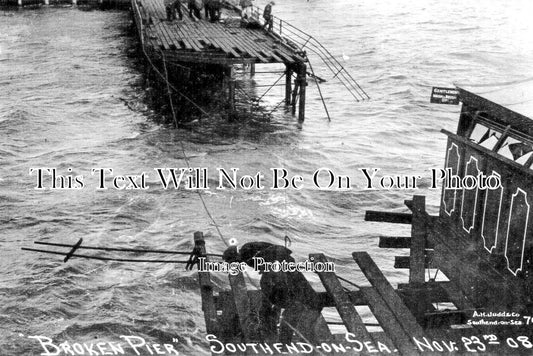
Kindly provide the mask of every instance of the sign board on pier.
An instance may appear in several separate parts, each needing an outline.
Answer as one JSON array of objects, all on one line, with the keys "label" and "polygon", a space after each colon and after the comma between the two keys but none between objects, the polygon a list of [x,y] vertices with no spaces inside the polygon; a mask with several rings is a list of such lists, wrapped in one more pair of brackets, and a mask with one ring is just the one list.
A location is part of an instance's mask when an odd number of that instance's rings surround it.
[{"label": "sign board on pier", "polygon": [[453,105],[458,105],[459,103],[458,91],[454,88],[433,87],[430,102],[433,103]]}]

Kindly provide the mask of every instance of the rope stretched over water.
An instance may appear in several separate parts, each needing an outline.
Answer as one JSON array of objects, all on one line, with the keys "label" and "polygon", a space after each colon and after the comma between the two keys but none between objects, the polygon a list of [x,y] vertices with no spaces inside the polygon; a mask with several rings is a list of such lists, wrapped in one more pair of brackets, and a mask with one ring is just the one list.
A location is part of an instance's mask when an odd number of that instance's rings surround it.
[{"label": "rope stretched over water", "polygon": [[[200,200],[207,215],[212,222],[216,229],[219,236],[222,241],[227,247],[230,245],[223,236],[221,231],[218,225],[209,210],[206,204],[204,199],[199,190],[194,190],[198,195]],[[182,156],[184,159],[188,168],[191,169],[190,160],[186,153],[184,145],[182,140],[179,140],[182,153]],[[172,102],[172,98],[169,90],[168,94],[171,105],[173,118],[177,129],[177,119],[175,111]],[[167,84],[167,88],[171,86],[168,79],[168,72],[167,75],[164,79]],[[162,58],[164,66],[166,72],[166,60],[164,54],[163,54]]]},{"label": "rope stretched over water", "polygon": [[[93,246],[87,246],[81,245],[76,249],[82,249],[104,251],[125,252],[140,253],[144,253],[167,254],[186,255],[190,255],[191,252],[166,250],[156,249],[146,249],[124,248],[101,247]],[[51,246],[64,247],[68,247],[72,249],[73,245],[69,244],[35,241],[34,244]],[[222,257],[222,254],[206,254],[209,256]]]},{"label": "rope stretched over water", "polygon": [[[106,257],[86,255],[73,253],[74,254],[70,254],[71,257],[75,257],[89,259],[105,261],[128,262],[154,263],[172,263],[185,264],[189,261],[173,260],[168,260],[146,259],[128,259],[122,258]],[[36,252],[60,255],[64,256],[66,254],[63,252],[37,249],[22,247],[22,250]]]}]

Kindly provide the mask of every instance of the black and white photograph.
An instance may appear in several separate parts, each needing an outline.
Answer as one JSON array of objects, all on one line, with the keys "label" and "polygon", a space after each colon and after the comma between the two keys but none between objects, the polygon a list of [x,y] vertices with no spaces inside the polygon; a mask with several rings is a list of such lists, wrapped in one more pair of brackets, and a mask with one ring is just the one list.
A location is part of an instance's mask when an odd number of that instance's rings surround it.
[{"label": "black and white photograph", "polygon": [[523,0],[0,0],[0,356],[311,355],[533,355],[533,40],[533,2]]}]

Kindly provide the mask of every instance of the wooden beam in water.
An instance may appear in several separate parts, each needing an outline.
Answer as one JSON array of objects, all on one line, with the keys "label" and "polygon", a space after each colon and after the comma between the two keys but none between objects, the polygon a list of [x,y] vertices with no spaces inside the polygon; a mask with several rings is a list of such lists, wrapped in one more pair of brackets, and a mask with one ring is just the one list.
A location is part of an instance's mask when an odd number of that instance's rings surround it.
[{"label": "wooden beam in water", "polygon": [[300,81],[299,87],[300,85],[300,95],[299,108],[298,121],[302,123],[305,119],[305,112],[306,90],[307,82],[306,78],[307,74],[306,66],[303,62],[299,66],[298,74],[298,78],[296,79]]},{"label": "wooden beam in water", "polygon": [[[334,272],[317,272],[321,280],[327,291],[332,297],[335,302],[335,306],[348,332],[355,334],[355,337],[363,342],[368,341],[373,341],[362,320],[336,276]],[[328,261],[323,254],[310,254],[309,257],[316,262],[324,263]]]},{"label": "wooden beam in water", "polygon": [[379,238],[379,242],[378,247],[383,248],[410,248],[411,242],[411,237],[406,237],[384,236],[380,236]]},{"label": "wooden beam in water", "polygon": [[285,81],[285,105],[289,107],[291,99],[292,83],[292,69],[290,65],[286,65],[285,76],[286,76]]},{"label": "wooden beam in water", "polygon": [[387,212],[367,210],[365,216],[365,221],[380,222],[394,223],[405,224],[411,224],[412,220],[412,214],[408,213]]}]

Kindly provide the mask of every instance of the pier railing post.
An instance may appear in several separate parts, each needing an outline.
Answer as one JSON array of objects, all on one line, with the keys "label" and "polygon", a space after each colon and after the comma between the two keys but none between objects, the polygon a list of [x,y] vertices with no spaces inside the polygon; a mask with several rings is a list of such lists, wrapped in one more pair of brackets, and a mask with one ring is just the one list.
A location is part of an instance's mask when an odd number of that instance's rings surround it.
[{"label": "pier railing post", "polygon": [[[209,272],[199,270],[198,275],[202,300],[202,308],[204,312],[205,323],[207,332],[215,334],[217,333],[217,316],[213,292],[213,287],[211,281]],[[202,232],[198,231],[194,233],[194,249],[197,250],[200,258],[204,258],[207,262],[207,256],[204,237]]]},{"label": "pier railing post", "polygon": [[288,65],[286,65],[285,76],[286,74],[285,85],[285,105],[288,106],[290,105],[291,101],[292,81],[292,68]]},{"label": "pier railing post", "polygon": [[306,65],[302,63],[299,68],[298,78],[299,82],[300,91],[299,106],[299,113],[298,118],[299,122],[303,122],[305,119],[305,106],[306,88],[307,84],[306,77]]}]

